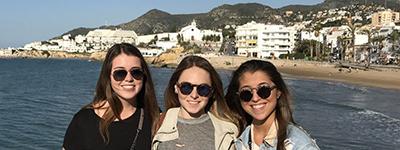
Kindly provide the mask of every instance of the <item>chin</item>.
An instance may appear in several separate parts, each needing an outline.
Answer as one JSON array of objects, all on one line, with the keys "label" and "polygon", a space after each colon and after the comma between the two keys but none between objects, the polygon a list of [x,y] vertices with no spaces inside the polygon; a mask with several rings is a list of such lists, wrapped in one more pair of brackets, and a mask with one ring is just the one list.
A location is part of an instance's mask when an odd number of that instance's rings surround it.
[{"label": "chin", "polygon": [[189,109],[191,108],[187,109],[187,110],[189,114],[194,115],[200,113],[201,109]]}]

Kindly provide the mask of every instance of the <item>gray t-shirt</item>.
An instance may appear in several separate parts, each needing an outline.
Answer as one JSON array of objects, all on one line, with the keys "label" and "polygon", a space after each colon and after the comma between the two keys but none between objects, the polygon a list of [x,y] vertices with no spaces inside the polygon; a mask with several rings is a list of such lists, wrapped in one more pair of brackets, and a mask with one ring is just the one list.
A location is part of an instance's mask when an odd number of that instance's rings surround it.
[{"label": "gray t-shirt", "polygon": [[198,118],[194,119],[188,119],[178,118],[177,126],[179,134],[179,138],[174,140],[162,142],[159,144],[158,149],[163,150],[174,150],[178,149],[183,150],[210,150],[215,149],[214,134],[214,128],[210,118],[208,114],[204,114]]}]

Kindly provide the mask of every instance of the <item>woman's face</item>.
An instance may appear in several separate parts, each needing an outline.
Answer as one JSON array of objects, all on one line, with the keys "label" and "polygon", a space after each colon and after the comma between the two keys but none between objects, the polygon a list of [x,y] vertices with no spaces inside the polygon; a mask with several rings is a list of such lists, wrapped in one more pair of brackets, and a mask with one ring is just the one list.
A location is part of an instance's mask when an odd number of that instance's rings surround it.
[{"label": "woman's face", "polygon": [[[253,117],[253,121],[259,121],[263,122],[269,118],[275,119],[275,115],[274,111],[276,107],[278,94],[280,94],[276,88],[274,88],[275,84],[271,81],[269,76],[265,73],[261,71],[254,72],[245,72],[239,79],[239,93],[243,92],[247,92],[247,95],[242,93],[244,98],[240,98],[242,108],[250,115]],[[264,92],[273,87],[269,94],[264,94],[267,92]],[[260,96],[257,94],[259,90]],[[250,90],[253,93],[249,93]],[[263,94],[260,93],[263,90]],[[243,99],[248,99],[246,100]]]},{"label": "woman's face", "polygon": [[178,80],[175,86],[175,92],[178,96],[179,101],[181,105],[180,117],[187,119],[197,118],[198,117],[205,113],[205,108],[209,100],[210,92],[206,97],[204,93],[207,93],[207,87],[211,87],[211,83],[210,74],[205,70],[198,67],[194,66],[183,71]]},{"label": "woman's face", "polygon": [[119,98],[120,100],[124,100],[129,102],[133,102],[136,98],[137,94],[139,93],[143,86],[143,78],[142,79],[135,79],[132,75],[133,72],[134,76],[138,76],[142,75],[142,78],[143,76],[143,72],[137,72],[142,70],[141,65],[140,59],[138,57],[134,56],[129,56],[123,53],[122,53],[113,59],[112,64],[112,68],[110,76],[112,88]]}]

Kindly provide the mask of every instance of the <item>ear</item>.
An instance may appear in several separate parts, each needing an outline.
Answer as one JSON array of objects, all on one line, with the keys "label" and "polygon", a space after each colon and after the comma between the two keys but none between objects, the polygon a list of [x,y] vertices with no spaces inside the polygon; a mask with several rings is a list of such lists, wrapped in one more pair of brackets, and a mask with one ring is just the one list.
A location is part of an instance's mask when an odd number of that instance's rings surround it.
[{"label": "ear", "polygon": [[178,93],[178,89],[177,85],[174,85],[174,90],[177,95]]},{"label": "ear", "polygon": [[282,94],[280,90],[279,91],[278,89],[276,95],[278,101],[280,99],[281,95]]}]

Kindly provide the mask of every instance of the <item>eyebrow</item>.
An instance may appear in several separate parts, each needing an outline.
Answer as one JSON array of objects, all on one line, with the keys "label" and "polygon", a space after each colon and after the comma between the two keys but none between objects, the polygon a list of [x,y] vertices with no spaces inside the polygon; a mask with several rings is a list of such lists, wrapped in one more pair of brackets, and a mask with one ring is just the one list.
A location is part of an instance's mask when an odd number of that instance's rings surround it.
[{"label": "eyebrow", "polygon": [[[141,67],[133,66],[135,67],[132,67],[128,70],[135,69],[143,69]],[[121,69],[126,69],[123,67],[116,67],[111,69],[114,69],[112,70]]]},{"label": "eyebrow", "polygon": [[[274,84],[271,84],[267,82],[262,82],[258,84],[257,83],[257,87],[261,85],[266,84],[270,87],[274,86]],[[246,88],[253,88],[249,85],[246,85],[242,87],[239,87],[239,89]]]}]

